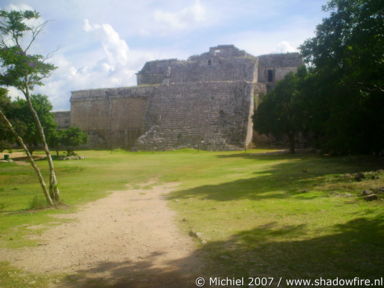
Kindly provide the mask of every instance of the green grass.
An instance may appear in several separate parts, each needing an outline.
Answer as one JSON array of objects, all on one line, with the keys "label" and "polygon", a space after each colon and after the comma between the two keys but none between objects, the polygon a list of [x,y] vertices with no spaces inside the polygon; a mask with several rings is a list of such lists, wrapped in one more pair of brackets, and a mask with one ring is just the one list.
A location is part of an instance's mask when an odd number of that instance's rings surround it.
[{"label": "green grass", "polygon": [[367,202],[360,198],[360,193],[367,188],[384,187],[384,171],[377,173],[378,179],[368,179],[358,182],[353,180],[348,173],[380,168],[368,158],[321,158],[307,155],[295,156],[265,156],[233,153],[235,154],[218,156],[226,161],[239,160],[232,167],[225,162],[216,169],[222,169],[223,176],[211,178],[206,185],[196,185],[192,183],[187,187],[173,193],[170,197],[173,202],[172,206],[183,214],[184,218],[182,224],[187,230],[198,231],[208,243],[200,248],[214,263],[216,273],[223,275],[252,276],[341,277],[379,277],[384,269],[383,257],[384,253],[384,224],[383,201]]},{"label": "green grass", "polygon": [[[54,225],[63,220],[52,218],[53,214],[72,212],[80,205],[104,196],[110,191],[124,188],[128,184],[134,186],[152,179],[162,182],[180,182],[180,187],[168,196],[169,206],[177,212],[177,221],[186,234],[190,231],[199,232],[207,243],[199,246],[197,253],[202,253],[210,264],[210,272],[225,275],[253,276],[320,277],[379,277],[384,269],[384,216],[382,200],[369,202],[362,200],[360,194],[362,190],[384,186],[384,173],[380,172],[359,182],[349,174],[361,171],[374,171],[384,166],[379,160],[367,157],[341,157],[333,158],[310,155],[262,154],[265,150],[255,150],[246,152],[210,152],[187,150],[168,152],[129,152],[116,150],[112,151],[81,151],[86,160],[55,161],[63,199],[70,207],[59,209],[28,210],[29,207],[41,208],[40,191],[30,167],[9,163],[0,163],[0,247],[16,248],[37,243],[28,239],[28,235],[42,232],[42,230],[28,229],[29,225],[47,224]],[[38,161],[45,173],[47,168],[45,161]],[[11,266],[1,266],[0,270],[6,271]]]},{"label": "green grass", "polygon": [[8,264],[4,262],[0,262],[0,287],[9,288],[22,288],[20,287],[37,288],[48,287],[48,286],[52,279],[52,277],[45,275],[38,275],[30,273],[27,273],[19,269],[16,269]]}]

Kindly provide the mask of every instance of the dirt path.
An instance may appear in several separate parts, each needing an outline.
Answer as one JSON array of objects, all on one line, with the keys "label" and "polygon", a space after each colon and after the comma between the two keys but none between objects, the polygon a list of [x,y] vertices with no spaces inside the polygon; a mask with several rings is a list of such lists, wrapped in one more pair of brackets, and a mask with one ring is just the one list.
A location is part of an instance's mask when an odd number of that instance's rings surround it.
[{"label": "dirt path", "polygon": [[58,287],[194,287],[193,279],[202,268],[195,251],[195,244],[190,237],[181,233],[175,224],[174,214],[167,206],[163,195],[175,188],[176,184],[168,184],[145,189],[131,189],[124,191],[117,191],[104,198],[88,204],[80,211],[69,216],[75,220],[58,226],[46,231],[39,240],[40,246],[33,248],[14,249],[0,251],[1,258],[24,270],[39,273],[65,273],[69,275]]}]

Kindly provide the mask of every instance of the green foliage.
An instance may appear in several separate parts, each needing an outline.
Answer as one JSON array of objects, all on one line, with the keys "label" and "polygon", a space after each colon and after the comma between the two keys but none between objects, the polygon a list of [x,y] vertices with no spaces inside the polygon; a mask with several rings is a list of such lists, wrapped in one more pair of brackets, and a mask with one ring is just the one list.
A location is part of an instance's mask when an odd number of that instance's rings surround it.
[{"label": "green foliage", "polygon": [[50,133],[48,136],[48,145],[52,148],[56,150],[57,156],[57,157],[59,156],[59,152],[61,145],[60,140],[61,142],[61,130],[57,129],[53,129],[55,130],[50,131]]},{"label": "green foliage", "polygon": [[25,24],[24,20],[28,20],[35,19],[39,18],[39,14],[35,11],[10,11],[10,12],[1,9],[0,14],[1,19],[2,17],[2,22],[0,26],[0,32],[5,35],[10,34],[14,34],[18,38],[22,37],[24,33],[28,31],[32,31],[32,28]]},{"label": "green foliage", "polygon": [[45,63],[43,55],[33,54],[28,54],[29,49],[42,29],[43,25],[39,25],[35,27],[26,25],[26,20],[38,20],[40,16],[38,12],[34,11],[10,11],[0,10],[0,65],[2,68],[0,75],[0,85],[12,86],[23,92],[24,94],[28,94],[28,90],[32,90],[36,85],[40,86],[43,85],[42,80],[48,76],[55,67],[53,64]]},{"label": "green foliage", "polygon": [[9,98],[7,89],[3,88],[0,87],[0,109],[5,112],[6,111],[7,111],[11,101],[10,96]]},{"label": "green foliage", "polygon": [[74,152],[74,148],[86,143],[87,141],[87,134],[80,129],[76,127],[70,127],[70,128],[62,130],[57,132],[58,134],[58,138],[60,145],[66,148],[68,155],[73,154]]},{"label": "green foliage", "polygon": [[74,149],[79,146],[87,142],[87,134],[80,129],[76,127],[69,127],[71,128],[58,130],[60,129],[51,130],[48,136],[49,145],[55,149],[58,157],[59,155],[59,150],[64,149],[67,151],[67,155],[74,154]]},{"label": "green foliage", "polygon": [[296,75],[289,75],[277,85],[275,89],[265,97],[255,116],[255,127],[259,132],[280,137],[284,135],[292,139],[299,132],[312,146],[334,154],[368,153],[379,154],[384,152],[384,93],[384,29],[384,18],[382,12],[384,8],[384,2],[375,0],[331,0],[325,8],[331,13],[317,28],[316,36],[306,41],[300,48],[309,69],[301,68]]},{"label": "green foliage", "polygon": [[[0,152],[7,148],[9,148],[14,141],[13,137],[11,133],[4,123],[0,119]],[[9,96],[7,94],[8,91],[5,89],[0,87],[0,111],[1,111],[6,115],[8,115],[10,108],[11,104],[11,100]]]},{"label": "green foliage", "polygon": [[[13,122],[16,129],[19,134],[24,140],[24,142],[28,145],[29,149],[34,150],[42,144],[41,139],[31,112],[29,108],[26,100],[22,99],[17,99],[16,101],[12,102],[9,114],[9,119]],[[31,96],[31,100],[40,120],[48,139],[55,133],[56,127],[56,123],[53,115],[51,112],[52,106],[47,96],[38,94]]]},{"label": "green foliage", "polygon": [[[41,140],[31,112],[25,99],[19,99],[12,101],[7,95],[7,90],[3,88],[0,88],[0,108],[6,115],[13,124],[15,128],[24,141],[32,151],[41,145]],[[56,123],[53,115],[51,112],[52,106],[47,96],[38,94],[30,96],[32,103],[38,115],[49,140],[55,137],[56,129]],[[6,126],[0,120],[0,150],[3,149],[8,148],[15,144],[15,139]]]},{"label": "green foliage", "polygon": [[14,10],[10,11],[0,10],[0,65],[2,68],[0,74],[0,85],[9,86],[13,86],[22,92],[27,99],[23,100],[19,99],[11,103],[8,103],[9,108],[7,112],[7,116],[13,123],[17,131],[31,149],[34,149],[42,143],[37,129],[36,124],[26,100],[30,99],[34,108],[38,115],[43,127],[47,133],[49,135],[55,127],[54,119],[50,112],[52,108],[47,97],[40,95],[30,95],[29,90],[31,90],[37,85],[43,85],[42,80],[48,76],[55,67],[51,64],[45,63],[45,58],[41,55],[28,53],[31,46],[41,31],[44,24],[38,25],[27,24],[29,20],[33,20],[37,23],[40,18],[39,12],[33,11],[18,11]]},{"label": "green foliage", "polygon": [[[380,0],[331,0],[325,8],[331,14],[317,28],[315,37],[306,41],[300,48],[306,62],[313,67],[312,83],[317,89],[307,93],[312,98],[322,114],[313,112],[313,128],[322,138],[322,146],[325,150],[336,153],[378,153],[383,152],[384,146],[384,96],[384,35],[384,19],[383,14],[384,2]],[[312,93],[319,94],[313,97]]]},{"label": "green foliage", "polygon": [[290,150],[293,154],[295,151],[295,144],[297,135],[304,130],[304,123],[303,119],[305,114],[303,109],[303,99],[300,88],[302,78],[306,77],[306,71],[305,67],[301,67],[298,74],[288,73],[284,79],[277,83],[276,87],[265,96],[262,103],[259,106],[254,116],[254,126],[257,131],[264,134],[270,134],[277,138],[287,138],[290,145]]}]

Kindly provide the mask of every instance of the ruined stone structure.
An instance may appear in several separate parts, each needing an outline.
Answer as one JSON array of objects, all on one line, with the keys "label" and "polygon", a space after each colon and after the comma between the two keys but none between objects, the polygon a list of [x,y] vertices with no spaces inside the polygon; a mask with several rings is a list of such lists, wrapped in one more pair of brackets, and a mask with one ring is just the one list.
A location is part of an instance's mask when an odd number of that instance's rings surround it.
[{"label": "ruined stone structure", "polygon": [[[252,115],[260,94],[264,93],[291,71],[295,71],[302,61],[298,53],[276,54],[255,57],[230,45],[222,45],[212,48],[206,53],[183,60],[172,59],[147,62],[137,74],[138,87],[113,88],[73,91],[71,99],[71,111],[68,115],[70,125],[79,127],[88,133],[88,147],[97,148],[123,148],[143,150],[163,150],[187,147],[212,150],[223,150],[242,149],[250,144],[252,137]],[[66,122],[61,118],[60,123]]]},{"label": "ruined stone structure", "polygon": [[57,111],[59,112],[54,112],[55,121],[56,121],[58,129],[64,129],[70,127],[70,111]]}]

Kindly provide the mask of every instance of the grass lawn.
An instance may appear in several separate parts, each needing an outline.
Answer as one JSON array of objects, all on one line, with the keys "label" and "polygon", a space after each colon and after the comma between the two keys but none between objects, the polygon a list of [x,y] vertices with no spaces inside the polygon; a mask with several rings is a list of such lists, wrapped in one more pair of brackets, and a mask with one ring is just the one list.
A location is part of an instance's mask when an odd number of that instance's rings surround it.
[{"label": "grass lawn", "polygon": [[[373,278],[383,276],[384,266],[384,193],[379,194],[379,200],[367,202],[359,196],[363,190],[384,187],[384,171],[365,173],[365,178],[358,182],[351,173],[373,171],[384,168],[384,163],[370,157],[322,157],[311,155],[263,154],[264,150],[253,150],[246,152],[208,152],[189,150],[166,152],[128,152],[115,150],[111,151],[81,151],[86,160],[56,161],[59,183],[63,199],[70,207],[58,209],[28,210],[32,206],[36,207],[43,199],[31,167],[11,163],[0,163],[0,247],[14,248],[36,244],[26,236],[43,231],[38,229],[28,229],[28,226],[45,223],[58,224],[58,218],[52,218],[52,214],[73,212],[77,206],[104,196],[110,191],[124,188],[126,184],[135,185],[153,179],[163,182],[180,182],[180,187],[168,196],[170,207],[177,211],[177,221],[185,233],[194,232],[200,235],[197,252],[205,255],[211,272],[225,276],[318,277],[368,277]],[[4,263],[0,267],[0,287],[44,287],[48,281],[45,276],[25,274]],[[39,161],[39,164],[46,173],[46,161]]]}]

